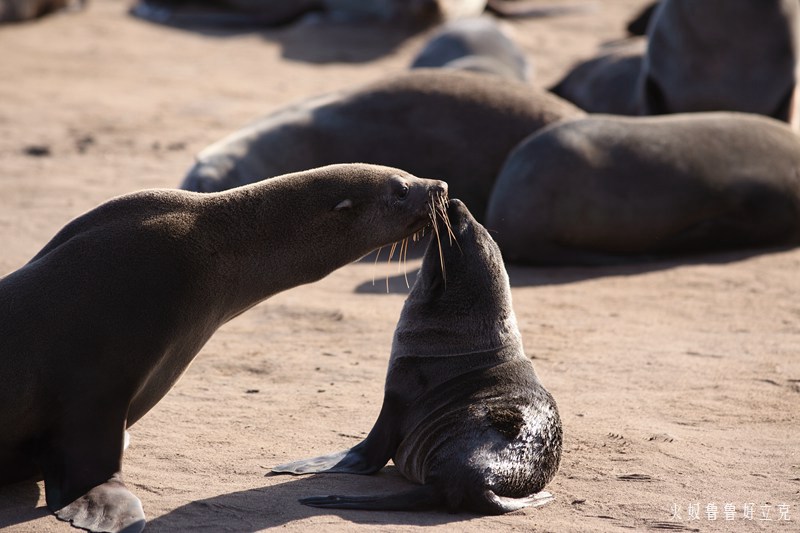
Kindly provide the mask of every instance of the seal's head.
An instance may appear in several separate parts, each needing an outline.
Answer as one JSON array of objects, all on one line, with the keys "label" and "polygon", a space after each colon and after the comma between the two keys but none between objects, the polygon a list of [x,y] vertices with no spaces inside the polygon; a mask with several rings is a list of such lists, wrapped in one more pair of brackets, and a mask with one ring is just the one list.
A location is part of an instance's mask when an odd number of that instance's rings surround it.
[{"label": "seal's head", "polygon": [[[240,218],[247,221],[248,238],[235,249],[252,249],[253,241],[269,243],[269,249],[264,248],[269,264],[256,257],[250,266],[264,270],[279,268],[297,273],[290,283],[306,283],[320,278],[335,269],[357,259],[378,248],[410,237],[430,223],[431,205],[447,197],[447,184],[443,181],[419,178],[397,168],[365,164],[338,164],[281,176],[223,192],[196,196],[226,206],[235,197]],[[226,245],[238,239],[239,230],[226,233]],[[260,232],[262,237],[254,238],[252,232]]]},{"label": "seal's head", "polygon": [[[521,346],[521,340],[512,306],[509,282],[499,248],[485,228],[476,221],[463,202],[454,198],[439,210],[443,220],[436,223],[435,234],[428,247],[417,280],[408,297],[395,333],[393,352],[394,356],[412,355],[423,356],[456,355],[497,349],[511,345]],[[425,345],[417,345],[414,337],[425,338]],[[462,335],[465,330],[472,331],[471,335]],[[420,336],[419,331],[425,331],[426,335]]]}]

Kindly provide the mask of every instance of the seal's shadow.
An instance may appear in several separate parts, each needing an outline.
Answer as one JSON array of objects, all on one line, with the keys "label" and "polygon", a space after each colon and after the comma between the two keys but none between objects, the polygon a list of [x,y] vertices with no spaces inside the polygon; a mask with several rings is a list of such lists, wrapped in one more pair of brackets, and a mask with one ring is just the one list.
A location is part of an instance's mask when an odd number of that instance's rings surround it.
[{"label": "seal's shadow", "polygon": [[[771,247],[736,251],[700,254],[661,260],[648,259],[632,260],[628,263],[603,266],[529,267],[506,264],[511,287],[556,285],[574,283],[604,277],[617,277],[638,275],[692,265],[719,265],[733,263],[765,254],[787,251],[792,247]],[[406,284],[406,276],[411,287],[418,274],[418,268],[409,268],[406,275],[402,274],[366,281],[355,287],[354,292],[362,294],[406,294],[410,291]],[[362,261],[375,261],[375,252],[365,257]]]},{"label": "seal's shadow", "polygon": [[225,494],[203,500],[194,501],[148,522],[147,531],[151,533],[193,529],[202,523],[202,530],[248,533],[285,525],[295,521],[315,516],[336,515],[347,521],[361,524],[433,526],[475,519],[478,515],[468,514],[450,514],[443,511],[423,512],[399,512],[361,511],[311,508],[300,504],[297,499],[309,496],[335,494],[387,494],[410,489],[413,485],[403,479],[394,467],[387,467],[375,475],[367,476],[344,474],[327,474],[298,477],[281,475],[269,477],[286,481],[269,486]]},{"label": "seal's shadow", "polygon": [[36,507],[40,496],[39,484],[35,481],[25,481],[0,488],[0,530],[14,526],[18,526],[27,522],[46,516],[50,514],[46,507]]},{"label": "seal's shadow", "polygon": [[358,22],[334,22],[304,19],[289,21],[284,25],[268,27],[255,21],[251,23],[243,22],[217,23],[212,16],[201,17],[193,19],[177,20],[173,22],[166,20],[158,22],[139,18],[142,22],[163,25],[177,30],[197,33],[210,37],[222,39],[244,35],[259,35],[265,40],[278,43],[282,49],[281,56],[287,60],[317,64],[340,63],[366,63],[391,54],[405,41],[427,28],[398,24]]},{"label": "seal's shadow", "polygon": [[422,30],[386,24],[348,23],[316,23],[294,25],[283,30],[263,33],[265,39],[279,43],[282,48],[282,58],[289,60],[317,64],[340,63],[366,63],[391,54],[403,43]]}]

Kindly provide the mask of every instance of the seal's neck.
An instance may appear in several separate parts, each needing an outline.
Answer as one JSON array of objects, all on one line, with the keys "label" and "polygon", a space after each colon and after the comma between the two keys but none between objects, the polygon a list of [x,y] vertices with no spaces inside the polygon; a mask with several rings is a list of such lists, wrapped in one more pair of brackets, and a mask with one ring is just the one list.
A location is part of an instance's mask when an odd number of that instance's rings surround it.
[{"label": "seal's neck", "polygon": [[468,358],[480,354],[493,354],[501,351],[512,350],[523,354],[523,346],[515,315],[509,308],[503,316],[488,311],[484,319],[466,321],[462,324],[454,317],[443,316],[426,318],[414,317],[413,309],[408,312],[405,308],[394,334],[391,356],[392,360],[410,357]]},{"label": "seal's neck", "polygon": [[234,190],[235,194],[222,193],[208,200],[207,215],[209,223],[203,225],[204,241],[212,243],[213,248],[205,251],[212,257],[209,261],[209,274],[222,282],[213,283],[219,293],[211,296],[226,304],[222,306],[228,313],[221,320],[226,321],[275,294],[296,286],[317,281],[334,270],[354,261],[370,251],[366,242],[342,242],[345,237],[336,235],[334,230],[328,230],[329,236],[321,235],[318,207],[312,205],[302,184],[290,183],[284,179],[276,178]]}]

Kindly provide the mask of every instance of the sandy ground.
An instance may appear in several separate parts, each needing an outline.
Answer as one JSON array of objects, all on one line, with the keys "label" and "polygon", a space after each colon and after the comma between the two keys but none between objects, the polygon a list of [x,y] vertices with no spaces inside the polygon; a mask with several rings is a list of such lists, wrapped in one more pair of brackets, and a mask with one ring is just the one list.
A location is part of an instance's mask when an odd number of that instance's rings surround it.
[{"label": "sandy ground", "polygon": [[[557,499],[547,506],[496,517],[426,513],[337,512],[301,507],[296,498],[316,494],[389,492],[408,485],[391,466],[375,476],[265,477],[271,465],[352,446],[367,434],[379,410],[392,333],[407,290],[396,279],[397,265],[358,263],[339,270],[322,281],[278,295],[224,326],[209,342],[175,388],[131,430],[132,444],[125,454],[124,471],[130,488],[140,497],[149,520],[148,531],[255,531],[276,528],[298,531],[602,531],[641,529],[744,531],[800,531],[800,250],[706,257],[699,260],[602,269],[510,269],[516,310],[528,354],[561,409],[565,438],[562,465],[549,489]],[[153,25],[127,17],[125,0],[95,0],[87,11],[0,29],[0,276],[22,266],[70,219],[113,196],[146,187],[177,187],[195,152],[256,117],[297,99],[377,78],[404,69],[425,38],[370,27],[357,31],[304,26],[264,32],[191,32]],[[605,0],[591,13],[513,22],[518,38],[536,65],[536,85],[547,86],[600,43],[623,36],[624,22],[643,4],[643,0]],[[64,532],[72,529],[46,513],[42,486],[28,483],[0,489],[0,529],[16,532]],[[745,516],[746,503],[753,506],[752,521]],[[384,279],[394,282],[387,295]]]}]

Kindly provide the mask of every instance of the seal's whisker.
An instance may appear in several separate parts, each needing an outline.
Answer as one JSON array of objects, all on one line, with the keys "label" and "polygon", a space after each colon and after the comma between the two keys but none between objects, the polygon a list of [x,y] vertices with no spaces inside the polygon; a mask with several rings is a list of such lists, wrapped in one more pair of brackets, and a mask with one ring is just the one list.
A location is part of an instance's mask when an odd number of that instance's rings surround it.
[{"label": "seal's whisker", "polygon": [[403,271],[406,287],[410,289],[410,285],[408,280],[407,271],[407,257],[408,253],[409,245],[408,239],[404,239],[405,247],[402,255]]},{"label": "seal's whisker", "polygon": [[446,279],[446,274],[443,256],[442,244],[438,229],[437,217],[436,208],[431,203],[431,219],[433,228],[433,232],[436,237],[438,248],[441,268],[443,279]]},{"label": "seal's whisker", "polygon": [[[394,242],[391,246],[388,259],[387,260],[387,265],[390,265],[395,252],[397,248],[398,242]],[[387,270],[385,281],[386,283],[386,287],[387,295],[390,291],[389,286],[389,274]]]},{"label": "seal's whisker", "polygon": [[453,231],[449,218],[447,214],[447,199],[443,196],[438,197],[439,201],[437,205],[437,212],[442,219],[443,223],[444,223],[448,233],[448,237],[450,245],[452,245],[454,241],[461,251],[461,249],[457,239]]},{"label": "seal's whisker", "polygon": [[380,246],[377,251],[375,260],[373,266],[372,284],[374,287],[376,279],[377,266],[381,251],[382,251],[383,247],[384,246]]},{"label": "seal's whisker", "polygon": [[397,271],[400,272],[404,258],[404,253],[406,248],[408,244],[408,239],[407,237],[399,241],[398,262]]},{"label": "seal's whisker", "polygon": [[450,244],[452,244],[452,240],[454,236],[452,230],[447,213],[446,205],[441,197],[438,206],[438,213],[442,220],[448,232],[448,237],[450,240]]}]

